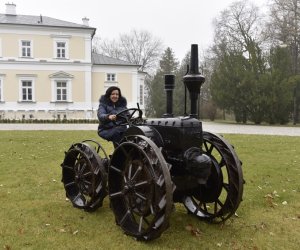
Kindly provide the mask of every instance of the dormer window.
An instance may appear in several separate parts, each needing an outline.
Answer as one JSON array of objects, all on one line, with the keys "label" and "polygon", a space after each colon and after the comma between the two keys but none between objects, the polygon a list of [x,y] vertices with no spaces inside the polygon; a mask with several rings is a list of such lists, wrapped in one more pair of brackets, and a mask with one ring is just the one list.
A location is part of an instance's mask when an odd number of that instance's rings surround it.
[{"label": "dormer window", "polygon": [[116,74],[114,73],[107,73],[106,77],[106,81],[109,82],[116,82]]}]

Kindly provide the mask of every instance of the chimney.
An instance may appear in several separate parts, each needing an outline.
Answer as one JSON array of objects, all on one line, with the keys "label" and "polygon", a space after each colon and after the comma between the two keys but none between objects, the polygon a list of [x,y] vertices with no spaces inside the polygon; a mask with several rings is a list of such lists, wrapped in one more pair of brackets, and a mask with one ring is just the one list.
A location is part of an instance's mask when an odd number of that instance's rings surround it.
[{"label": "chimney", "polygon": [[6,15],[16,15],[16,4],[12,3],[6,3]]},{"label": "chimney", "polygon": [[83,25],[88,26],[89,26],[89,19],[87,17],[83,17],[85,18],[82,18]]}]

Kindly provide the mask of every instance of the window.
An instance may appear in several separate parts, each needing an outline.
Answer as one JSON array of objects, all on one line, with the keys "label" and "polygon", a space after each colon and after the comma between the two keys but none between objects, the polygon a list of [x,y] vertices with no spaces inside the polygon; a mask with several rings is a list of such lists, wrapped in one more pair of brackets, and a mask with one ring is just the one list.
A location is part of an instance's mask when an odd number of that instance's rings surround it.
[{"label": "window", "polygon": [[22,102],[34,102],[35,100],[35,81],[36,75],[32,74],[27,74],[29,75],[23,74],[17,74],[17,75],[19,78],[19,101]]},{"label": "window", "polygon": [[51,102],[72,102],[72,80],[74,76],[68,73],[61,71],[48,75],[51,80]]},{"label": "window", "polygon": [[116,80],[116,74],[114,73],[107,73],[106,77],[106,81],[113,82],[117,81]]},{"label": "window", "polygon": [[65,81],[56,81],[56,101],[67,101],[67,82]]},{"label": "window", "polygon": [[141,83],[140,87],[139,96],[139,104],[142,105],[144,104],[144,87]]},{"label": "window", "polygon": [[0,57],[2,57],[2,41],[0,37]]},{"label": "window", "polygon": [[52,34],[51,36],[53,39],[53,58],[58,59],[69,59],[69,43],[71,36],[67,35],[56,35]]},{"label": "window", "polygon": [[0,77],[0,102],[3,101],[3,88],[2,83],[3,81]]},{"label": "window", "polygon": [[64,42],[57,42],[56,53],[56,57],[59,58],[66,58],[66,43]]},{"label": "window", "polygon": [[21,100],[24,101],[33,101],[33,85],[31,80],[21,80],[21,88],[22,96]]},{"label": "window", "polygon": [[28,40],[21,40],[21,57],[32,57],[32,52],[31,54],[32,48],[32,42]]}]

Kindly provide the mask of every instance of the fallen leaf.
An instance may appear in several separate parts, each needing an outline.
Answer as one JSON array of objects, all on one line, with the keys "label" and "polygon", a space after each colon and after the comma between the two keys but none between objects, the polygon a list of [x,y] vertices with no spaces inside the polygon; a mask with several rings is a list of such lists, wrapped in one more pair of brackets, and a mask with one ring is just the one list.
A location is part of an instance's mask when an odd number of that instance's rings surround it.
[{"label": "fallen leaf", "polygon": [[201,236],[201,232],[198,228],[194,228],[191,232],[194,236],[200,237]]},{"label": "fallen leaf", "polygon": [[80,231],[77,230],[73,232],[73,235],[75,235]]},{"label": "fallen leaf", "polygon": [[189,224],[190,225],[188,225],[184,228],[188,231],[191,231],[193,227],[193,226]]}]

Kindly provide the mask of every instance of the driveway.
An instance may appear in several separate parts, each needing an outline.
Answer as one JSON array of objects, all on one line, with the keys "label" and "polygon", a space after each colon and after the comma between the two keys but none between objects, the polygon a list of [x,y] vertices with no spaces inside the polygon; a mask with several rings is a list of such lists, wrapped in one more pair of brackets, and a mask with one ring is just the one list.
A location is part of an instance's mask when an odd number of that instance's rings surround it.
[{"label": "driveway", "polygon": [[[203,122],[203,130],[209,132],[220,134],[251,134],[274,135],[299,136],[300,136],[300,127],[271,126],[249,125],[230,124],[226,124],[211,122]],[[98,124],[6,124],[2,123],[0,126],[0,130],[93,130],[97,131]]]}]

